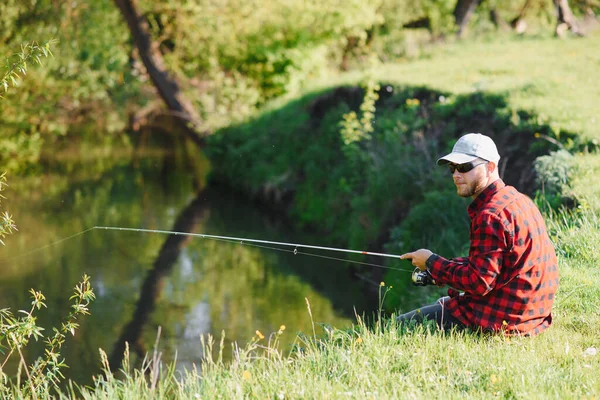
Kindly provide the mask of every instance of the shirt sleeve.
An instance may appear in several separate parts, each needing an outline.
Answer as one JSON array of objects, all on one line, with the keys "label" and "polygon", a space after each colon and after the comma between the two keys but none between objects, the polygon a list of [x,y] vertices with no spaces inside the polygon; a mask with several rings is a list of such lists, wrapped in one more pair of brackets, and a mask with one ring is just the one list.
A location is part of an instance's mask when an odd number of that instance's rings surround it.
[{"label": "shirt sleeve", "polygon": [[458,263],[464,264],[462,263],[468,263],[469,259],[468,257],[456,257],[451,259],[451,261]]},{"label": "shirt sleeve", "polygon": [[493,289],[501,271],[506,251],[510,246],[510,235],[502,221],[498,216],[487,212],[482,212],[473,221],[471,231],[471,245],[468,259],[464,262],[446,259],[436,254],[431,255],[427,261],[427,267],[437,284],[447,284],[456,289],[469,293],[483,296]]}]

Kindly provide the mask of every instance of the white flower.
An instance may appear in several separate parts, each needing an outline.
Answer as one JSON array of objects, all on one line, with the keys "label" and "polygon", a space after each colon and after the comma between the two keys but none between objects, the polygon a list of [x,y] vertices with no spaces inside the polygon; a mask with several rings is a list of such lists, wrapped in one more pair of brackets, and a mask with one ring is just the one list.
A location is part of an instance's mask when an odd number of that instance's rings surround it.
[{"label": "white flower", "polygon": [[584,356],[595,356],[597,353],[597,349],[594,347],[588,347],[583,353]]}]

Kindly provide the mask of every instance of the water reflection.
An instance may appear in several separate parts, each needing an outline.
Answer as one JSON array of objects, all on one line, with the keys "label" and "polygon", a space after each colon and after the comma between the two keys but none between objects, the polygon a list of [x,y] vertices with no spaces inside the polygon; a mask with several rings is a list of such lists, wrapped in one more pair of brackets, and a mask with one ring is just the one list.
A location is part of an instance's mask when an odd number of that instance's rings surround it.
[{"label": "water reflection", "polygon": [[[227,242],[143,233],[95,230],[35,252],[30,251],[97,225],[183,230],[210,234],[327,245],[323,238],[303,237],[293,232],[285,222],[230,192],[204,187],[206,163],[155,153],[134,159],[125,158],[100,167],[94,162],[73,162],[53,165],[43,175],[11,181],[5,203],[17,223],[19,232],[7,240],[1,256],[4,261],[0,270],[0,304],[15,311],[29,305],[28,289],[32,287],[44,291],[49,309],[40,311],[38,322],[49,331],[68,313],[68,298],[83,273],[90,275],[98,298],[90,308],[92,315],[84,319],[76,336],[68,340],[63,353],[70,368],[64,373],[79,382],[88,382],[100,369],[98,347],[110,354],[115,368],[125,340],[130,343],[134,365],[139,364],[145,352],[152,350],[158,327],[162,328],[160,350],[167,361],[177,357],[180,367],[193,365],[201,356],[199,335],[209,333],[219,338],[224,330],[227,344],[236,341],[242,346],[259,330],[267,336],[283,325],[287,327],[280,348],[289,348],[295,337],[294,332],[313,330],[304,298],[309,299],[314,320],[342,328],[351,324],[354,306],[360,313],[371,306],[343,263]],[[42,353],[43,342],[29,347],[28,360]],[[226,346],[225,356],[231,356],[230,346]]]}]

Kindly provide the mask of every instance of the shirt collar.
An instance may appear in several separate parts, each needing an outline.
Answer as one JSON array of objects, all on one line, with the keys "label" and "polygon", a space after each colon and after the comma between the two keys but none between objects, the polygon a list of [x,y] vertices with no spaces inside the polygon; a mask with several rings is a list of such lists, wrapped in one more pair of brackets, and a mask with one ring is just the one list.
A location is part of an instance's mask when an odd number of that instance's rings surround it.
[{"label": "shirt collar", "polygon": [[482,208],[484,204],[488,202],[495,193],[506,186],[502,179],[498,179],[492,183],[485,188],[471,203],[468,208],[468,212],[471,217],[478,211]]}]

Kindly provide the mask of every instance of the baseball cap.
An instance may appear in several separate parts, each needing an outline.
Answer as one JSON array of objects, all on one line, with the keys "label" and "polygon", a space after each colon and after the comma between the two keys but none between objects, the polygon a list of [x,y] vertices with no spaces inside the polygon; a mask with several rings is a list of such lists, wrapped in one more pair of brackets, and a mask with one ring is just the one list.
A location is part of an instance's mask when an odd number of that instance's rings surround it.
[{"label": "baseball cap", "polygon": [[437,160],[437,165],[444,165],[449,163],[460,164],[466,163],[474,160],[478,158],[498,163],[500,156],[493,140],[488,136],[478,133],[469,133],[459,138],[459,139],[453,147],[452,152]]}]

